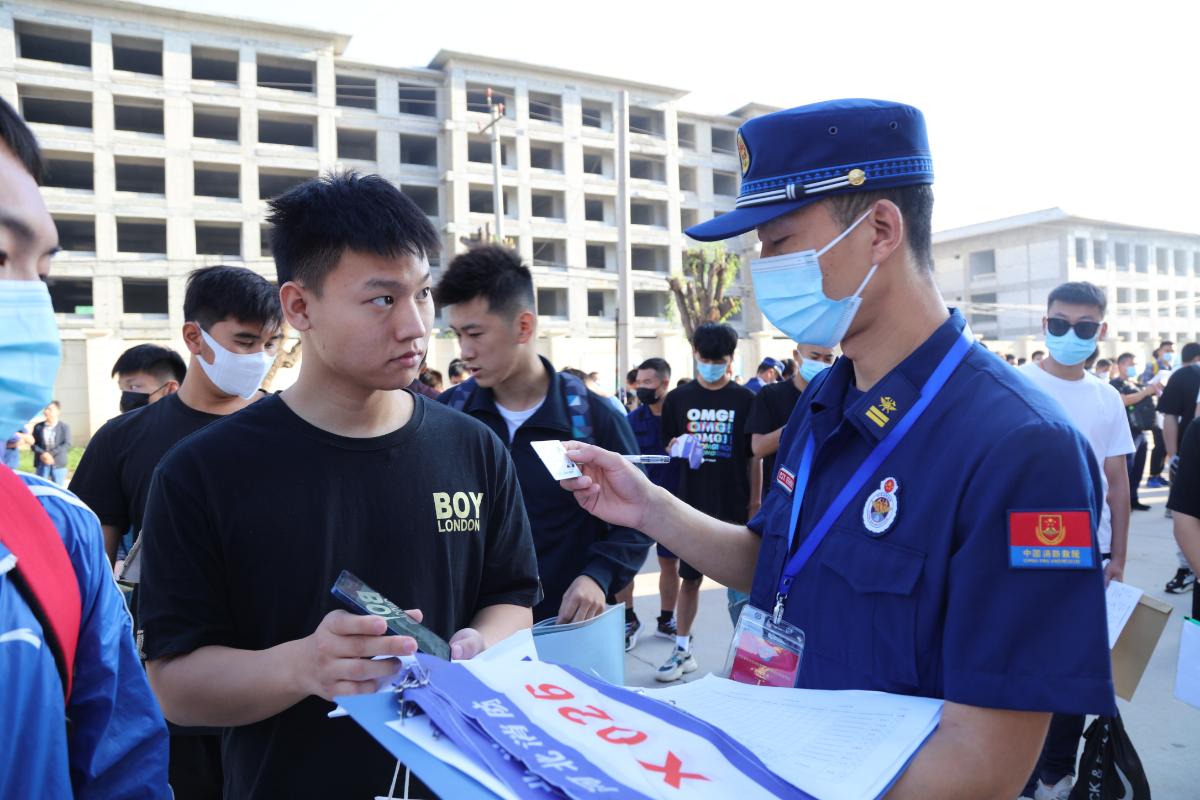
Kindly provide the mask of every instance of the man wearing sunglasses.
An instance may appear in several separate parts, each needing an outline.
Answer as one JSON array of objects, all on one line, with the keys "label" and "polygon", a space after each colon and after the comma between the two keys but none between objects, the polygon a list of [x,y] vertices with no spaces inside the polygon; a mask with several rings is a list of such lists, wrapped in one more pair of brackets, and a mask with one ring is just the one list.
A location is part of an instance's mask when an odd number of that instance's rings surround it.
[{"label": "man wearing sunglasses", "polygon": [[[1040,363],[1028,364],[1020,368],[1035,385],[1059,403],[1074,426],[1085,436],[1102,468],[1100,493],[1105,499],[1096,535],[1106,580],[1122,580],[1126,555],[1130,512],[1130,491],[1125,458],[1134,448],[1121,395],[1110,384],[1086,370],[1084,364],[1106,332],[1106,298],[1101,290],[1089,282],[1070,282],[1057,287],[1049,294],[1047,314],[1043,321],[1048,354]],[[1073,782],[1075,758],[1085,719],[1082,715],[1054,714],[1041,757],[1023,796],[1038,798],[1067,798]]]}]

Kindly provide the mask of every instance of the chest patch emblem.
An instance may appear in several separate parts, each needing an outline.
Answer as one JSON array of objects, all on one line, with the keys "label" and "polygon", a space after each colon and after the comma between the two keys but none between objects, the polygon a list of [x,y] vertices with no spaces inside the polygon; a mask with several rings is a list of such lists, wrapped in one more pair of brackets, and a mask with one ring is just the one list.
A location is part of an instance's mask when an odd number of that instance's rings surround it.
[{"label": "chest patch emblem", "polygon": [[898,497],[899,485],[897,480],[893,477],[886,477],[880,484],[879,488],[868,496],[863,508],[862,517],[865,528],[873,536],[879,536],[886,532],[895,521],[898,511]]}]

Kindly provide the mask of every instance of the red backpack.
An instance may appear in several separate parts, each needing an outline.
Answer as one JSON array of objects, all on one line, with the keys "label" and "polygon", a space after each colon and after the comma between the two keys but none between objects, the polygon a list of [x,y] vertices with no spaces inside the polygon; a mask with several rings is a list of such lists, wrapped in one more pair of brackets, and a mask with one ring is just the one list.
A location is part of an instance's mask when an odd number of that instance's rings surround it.
[{"label": "red backpack", "polygon": [[41,625],[45,639],[53,654],[64,689],[64,699],[69,698],[73,679],[73,669],[81,622],[81,599],[76,574],[60,535],[46,512],[27,486],[10,468],[0,468],[0,540],[16,557],[16,566],[8,574]]}]

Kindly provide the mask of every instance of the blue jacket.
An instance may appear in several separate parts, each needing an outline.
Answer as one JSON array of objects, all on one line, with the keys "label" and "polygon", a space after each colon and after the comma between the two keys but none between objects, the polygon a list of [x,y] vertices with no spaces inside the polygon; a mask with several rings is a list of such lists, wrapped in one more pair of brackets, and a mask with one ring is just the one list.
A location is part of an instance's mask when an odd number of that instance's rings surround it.
[{"label": "blue jacket", "polygon": [[0,738],[0,798],[170,798],[167,780],[168,734],[159,706],[149,687],[135,649],[130,618],[107,561],[98,519],[76,496],[49,482],[26,473],[17,473],[41,503],[62,538],[77,578],[82,603],[81,624],[75,662],[73,691],[64,710],[62,682],[40,624],[9,576],[17,559],[0,543]]},{"label": "blue jacket", "polygon": [[[497,409],[492,389],[477,386],[462,411],[485,423],[509,448],[521,488],[533,535],[544,598],[534,610],[535,622],[557,615],[566,588],[580,575],[589,575],[609,596],[625,587],[641,567],[651,542],[647,537],[629,528],[612,526],[583,510],[574,498],[555,481],[531,447],[529,442],[549,439],[570,440],[573,429],[568,411],[564,379],[544,357],[541,361],[551,377],[547,395],[541,407],[516,431],[512,442],[508,442],[508,427]],[[588,406],[594,444],[619,453],[638,453],[637,444],[627,421],[602,397],[589,391]],[[437,400],[448,405],[457,391],[462,391],[461,384],[443,393]]]}]

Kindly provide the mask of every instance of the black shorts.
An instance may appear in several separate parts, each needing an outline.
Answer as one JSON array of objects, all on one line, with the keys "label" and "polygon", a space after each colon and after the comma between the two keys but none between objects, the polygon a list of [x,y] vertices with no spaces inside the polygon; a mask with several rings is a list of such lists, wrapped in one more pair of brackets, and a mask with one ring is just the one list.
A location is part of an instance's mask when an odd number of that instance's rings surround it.
[{"label": "black shorts", "polygon": [[679,560],[679,574],[682,579],[686,581],[698,581],[704,577],[702,573],[682,559]]},{"label": "black shorts", "polygon": [[656,553],[659,558],[670,559],[677,559],[678,557],[671,551],[661,544],[656,543]]}]

